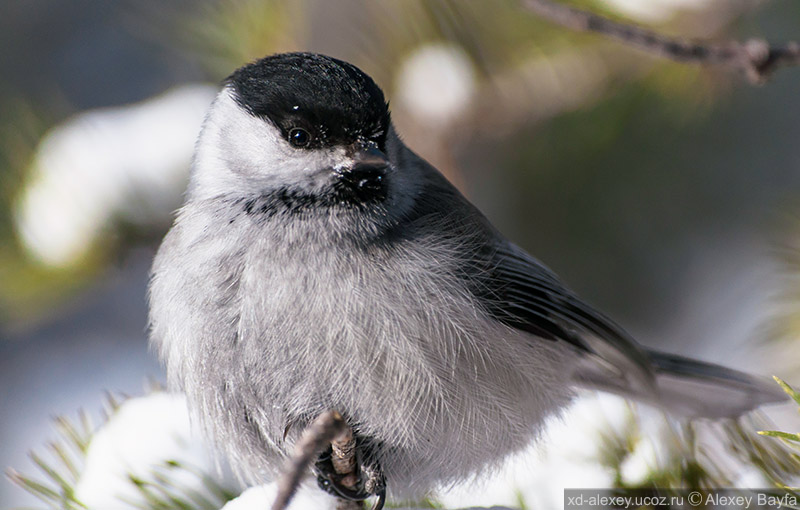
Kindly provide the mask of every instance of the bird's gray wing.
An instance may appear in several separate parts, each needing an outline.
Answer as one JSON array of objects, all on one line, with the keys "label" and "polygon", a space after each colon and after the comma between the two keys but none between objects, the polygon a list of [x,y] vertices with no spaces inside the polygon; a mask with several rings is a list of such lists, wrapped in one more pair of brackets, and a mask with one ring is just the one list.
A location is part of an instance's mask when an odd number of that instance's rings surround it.
[{"label": "bird's gray wing", "polygon": [[611,374],[632,382],[637,380],[647,386],[652,386],[652,365],[647,355],[623,329],[579,299],[563,285],[555,274],[523,250],[504,238],[478,210],[435,169],[408,150],[403,153],[404,164],[421,166],[426,169],[424,191],[417,196],[415,206],[404,224],[403,233],[414,232],[421,224],[424,234],[449,235],[464,240],[459,272],[466,286],[489,315],[509,327],[530,333],[540,341],[567,342]]},{"label": "bird's gray wing", "polygon": [[527,332],[544,339],[567,342],[622,378],[627,379],[635,378],[650,387],[653,377],[653,366],[648,355],[620,326],[581,300],[560,282],[555,274],[520,248],[507,241],[501,241],[490,250],[478,296],[489,314],[497,320],[513,328]]},{"label": "bird's gray wing", "polygon": [[478,210],[433,168],[418,159],[414,163],[428,167],[426,192],[422,194],[402,231],[413,232],[413,225],[426,225],[423,229],[428,235],[449,235],[462,241],[459,275],[480,306],[489,316],[511,328],[531,334],[531,342],[563,342],[574,347],[575,358],[573,381],[580,386],[616,393],[625,397],[648,401],[671,411],[690,416],[735,416],[766,403],[785,400],[776,387],[760,379],[716,365],[644,349],[620,326],[584,302],[565,286],[553,272],[523,250],[505,239]]},{"label": "bird's gray wing", "polygon": [[487,292],[482,298],[487,310],[493,317],[509,326],[552,340],[569,342],[578,349],[573,380],[583,387],[613,392],[625,397],[647,401],[677,414],[694,417],[731,417],[740,415],[761,405],[785,401],[786,397],[774,383],[714,364],[644,349],[619,326],[581,300],[559,282],[555,274],[521,249],[508,242],[502,242],[493,253],[489,268],[491,292]]}]

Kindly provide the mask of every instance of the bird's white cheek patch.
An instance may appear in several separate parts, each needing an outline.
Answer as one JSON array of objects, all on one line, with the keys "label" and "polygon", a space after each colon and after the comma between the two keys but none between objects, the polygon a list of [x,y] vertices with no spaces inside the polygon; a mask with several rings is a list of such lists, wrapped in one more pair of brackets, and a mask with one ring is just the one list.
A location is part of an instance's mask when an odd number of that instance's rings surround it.
[{"label": "bird's white cheek patch", "polygon": [[336,172],[348,168],[353,162],[346,154],[344,148],[332,148],[305,150],[292,147],[277,128],[268,121],[254,116],[242,109],[231,96],[229,91],[223,91],[218,97],[211,116],[207,119],[198,148],[193,180],[204,183],[194,189],[212,190],[216,193],[251,193],[255,189],[273,189],[289,187],[311,191],[329,185]]}]

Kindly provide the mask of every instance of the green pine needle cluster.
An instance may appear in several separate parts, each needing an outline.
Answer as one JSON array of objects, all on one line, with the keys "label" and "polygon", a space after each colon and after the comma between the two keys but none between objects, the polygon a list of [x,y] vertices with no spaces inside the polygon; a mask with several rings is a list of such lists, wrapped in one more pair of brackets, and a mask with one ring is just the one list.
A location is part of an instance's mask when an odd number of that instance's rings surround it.
[{"label": "green pine needle cluster", "polygon": [[[788,472],[792,472],[796,474],[800,473],[800,433],[791,433],[773,430],[762,430],[757,433],[761,435],[780,439],[788,451],[785,460],[785,467]],[[778,377],[774,377],[775,380],[799,407],[800,412],[800,393]],[[775,479],[776,485],[786,490],[800,498],[800,487],[791,487]]]},{"label": "green pine needle cluster", "polygon": [[79,478],[83,466],[94,429],[88,414],[80,411],[77,422],[62,417],[56,418],[55,423],[58,439],[48,444],[47,447],[53,459],[48,461],[36,453],[30,452],[31,459],[44,476],[44,480],[21,474],[11,468],[6,473],[11,481],[45,503],[47,508],[69,510],[87,508],[76,499],[74,490]]},{"label": "green pine needle cluster", "polygon": [[[759,434],[764,436],[775,437],[782,439],[788,442],[791,446],[800,451],[800,433],[789,433],[780,431],[768,430],[763,431],[759,431]],[[773,377],[776,381],[787,394],[800,406],[800,394],[785,382],[777,377]]]},{"label": "green pine needle cluster", "polygon": [[[60,417],[55,419],[56,439],[47,445],[51,458],[47,459],[31,451],[30,457],[40,472],[37,476],[27,475],[10,469],[5,473],[13,483],[36,497],[44,503],[47,510],[79,510],[89,508],[76,498],[75,490],[85,465],[88,449],[96,429],[87,413],[80,411],[77,420]],[[225,503],[239,495],[220,485],[208,472],[173,460],[169,460],[160,465],[154,467],[150,474],[151,482],[129,473],[128,480],[136,489],[138,501],[120,500],[132,509],[147,510],[219,510]],[[201,484],[206,490],[201,492],[177,483],[178,475],[187,472],[201,480]],[[121,402],[111,395],[107,395],[104,423],[117,410]],[[159,391],[155,386],[152,391]]]}]

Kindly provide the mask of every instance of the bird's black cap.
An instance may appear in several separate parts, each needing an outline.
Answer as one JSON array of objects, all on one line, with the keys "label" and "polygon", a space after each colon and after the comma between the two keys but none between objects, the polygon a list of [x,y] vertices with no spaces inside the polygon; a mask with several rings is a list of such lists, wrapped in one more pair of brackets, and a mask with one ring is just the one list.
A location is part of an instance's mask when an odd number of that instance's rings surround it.
[{"label": "bird's black cap", "polygon": [[292,129],[300,128],[311,134],[312,140],[308,147],[319,147],[353,143],[358,140],[373,140],[383,147],[389,123],[389,110],[382,91],[369,76],[356,67],[346,62],[326,56],[312,53],[286,53],[269,56],[239,68],[225,81],[234,89],[237,102],[251,114],[268,120],[278,127],[286,138]]}]

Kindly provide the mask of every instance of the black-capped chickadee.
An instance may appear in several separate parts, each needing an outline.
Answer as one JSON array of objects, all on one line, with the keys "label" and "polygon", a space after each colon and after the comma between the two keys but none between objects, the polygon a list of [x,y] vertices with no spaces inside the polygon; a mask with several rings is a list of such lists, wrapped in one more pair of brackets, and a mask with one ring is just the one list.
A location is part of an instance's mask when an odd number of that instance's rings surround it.
[{"label": "black-capped chickadee", "polygon": [[546,417],[566,407],[578,385],[648,401],[688,416],[727,417],[785,397],[771,385],[726,368],[643,349],[620,327],[579,299],[546,267],[501,235],[439,172],[404,145],[392,125],[384,94],[371,78],[349,63],[313,53],[273,55],[242,67],[229,77],[208,113],[198,144],[186,200],[155,259],[150,290],[151,339],[166,366],[170,384],[187,392],[191,409],[240,470],[256,482],[274,478],[284,455],[310,420],[332,408],[342,414],[355,433],[363,498],[384,482],[392,497],[414,498],[492,467],[536,438]]}]

